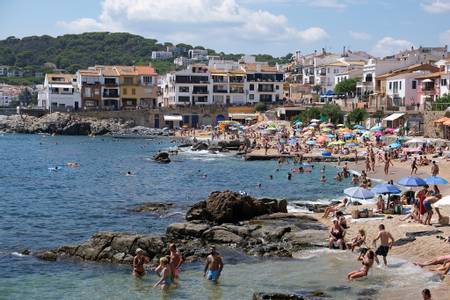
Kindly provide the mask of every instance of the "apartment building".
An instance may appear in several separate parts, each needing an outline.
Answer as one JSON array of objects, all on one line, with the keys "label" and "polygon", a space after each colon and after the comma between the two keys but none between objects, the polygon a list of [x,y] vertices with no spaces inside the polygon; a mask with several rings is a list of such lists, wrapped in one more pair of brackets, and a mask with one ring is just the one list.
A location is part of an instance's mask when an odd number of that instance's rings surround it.
[{"label": "apartment building", "polygon": [[38,93],[38,106],[45,109],[52,110],[78,110],[81,106],[81,99],[76,74],[46,74],[42,89]]},{"label": "apartment building", "polygon": [[85,109],[106,109],[110,110],[125,109],[133,109],[139,107],[156,107],[158,93],[157,84],[157,74],[153,68],[148,66],[103,66],[99,65],[83,70],[79,70],[77,74],[79,85],[81,91],[83,107]]},{"label": "apartment building", "polygon": [[171,59],[173,57],[173,53],[168,51],[152,51],[152,52],[151,56],[152,60],[162,60]]}]

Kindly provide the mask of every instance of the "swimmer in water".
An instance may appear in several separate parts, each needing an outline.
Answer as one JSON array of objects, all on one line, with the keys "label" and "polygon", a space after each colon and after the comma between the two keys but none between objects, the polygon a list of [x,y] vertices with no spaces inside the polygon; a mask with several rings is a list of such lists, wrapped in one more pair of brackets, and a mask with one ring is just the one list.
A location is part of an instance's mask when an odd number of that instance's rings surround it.
[{"label": "swimmer in water", "polygon": [[132,172],[131,171],[127,171],[126,176],[133,176]]},{"label": "swimmer in water", "polygon": [[273,175],[269,175],[269,179],[272,180],[273,180]]},{"label": "swimmer in water", "polygon": [[322,176],[320,180],[321,183],[326,183],[326,177],[324,176]]},{"label": "swimmer in water", "polygon": [[261,188],[262,184],[261,186],[261,183],[258,183],[257,186],[259,188]]},{"label": "swimmer in water", "polygon": [[290,179],[291,181],[292,176],[293,175],[289,172],[287,177],[289,181]]},{"label": "swimmer in water", "polygon": [[322,167],[320,172],[323,173],[325,173],[325,166]]}]

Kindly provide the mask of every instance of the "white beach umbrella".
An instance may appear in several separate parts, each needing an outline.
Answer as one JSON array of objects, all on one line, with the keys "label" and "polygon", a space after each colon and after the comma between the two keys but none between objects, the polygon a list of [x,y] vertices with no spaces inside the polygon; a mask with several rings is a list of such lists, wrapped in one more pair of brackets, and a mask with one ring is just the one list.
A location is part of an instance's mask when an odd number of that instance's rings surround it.
[{"label": "white beach umbrella", "polygon": [[447,197],[444,197],[437,201],[434,205],[436,207],[450,206],[450,196],[445,196]]}]

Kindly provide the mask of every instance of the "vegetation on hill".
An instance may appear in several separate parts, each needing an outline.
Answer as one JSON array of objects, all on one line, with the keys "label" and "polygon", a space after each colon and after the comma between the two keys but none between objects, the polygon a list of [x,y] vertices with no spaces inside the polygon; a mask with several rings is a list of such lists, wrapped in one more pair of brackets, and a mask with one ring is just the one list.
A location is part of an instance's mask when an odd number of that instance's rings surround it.
[{"label": "vegetation on hill", "polygon": [[[20,39],[12,36],[0,41],[0,65],[14,66],[20,68],[28,68],[45,73],[50,70],[43,65],[50,63],[61,69],[70,72],[98,64],[121,65],[147,65],[151,63],[159,73],[163,74],[174,69],[173,59],[152,61],[151,56],[152,51],[163,51],[168,46],[175,46],[171,43],[160,43],[155,39],[151,39],[127,33],[90,32],[79,34],[68,34],[56,37],[46,35],[40,36],[31,36]],[[267,61],[271,64],[288,62],[291,57],[292,53],[280,58],[275,58],[270,55],[260,54],[256,56],[257,60]],[[218,53],[212,49],[207,49],[210,55],[219,55],[223,58],[237,60],[243,54],[226,54],[222,52]],[[182,55],[186,56],[188,50],[195,47],[188,44],[176,44],[177,47],[184,49]],[[197,45],[196,48],[206,49]]]}]

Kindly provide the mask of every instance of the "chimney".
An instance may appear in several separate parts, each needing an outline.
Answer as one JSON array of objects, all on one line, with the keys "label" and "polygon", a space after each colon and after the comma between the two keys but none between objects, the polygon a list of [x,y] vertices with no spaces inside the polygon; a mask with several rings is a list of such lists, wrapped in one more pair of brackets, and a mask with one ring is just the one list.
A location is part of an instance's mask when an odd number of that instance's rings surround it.
[{"label": "chimney", "polygon": [[346,54],[346,48],[344,45],[343,50],[342,56],[344,56],[345,58]]},{"label": "chimney", "polygon": [[322,48],[322,54],[326,54],[325,48]]},{"label": "chimney", "polygon": [[317,50],[314,50],[314,56],[318,55],[317,54]]}]

